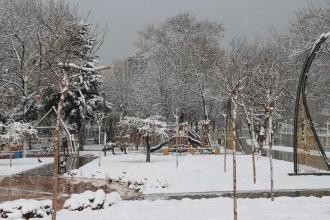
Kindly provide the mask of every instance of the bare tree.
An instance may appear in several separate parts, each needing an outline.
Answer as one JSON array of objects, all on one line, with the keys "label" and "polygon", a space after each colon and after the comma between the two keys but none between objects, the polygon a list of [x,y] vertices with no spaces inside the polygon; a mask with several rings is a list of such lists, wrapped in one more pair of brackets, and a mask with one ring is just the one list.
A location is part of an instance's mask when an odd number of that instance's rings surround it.
[{"label": "bare tree", "polygon": [[162,117],[158,115],[154,116],[153,116],[143,119],[135,117],[124,117],[118,124],[118,126],[122,129],[124,129],[127,133],[131,133],[135,131],[136,129],[140,133],[146,144],[146,162],[150,162],[151,145],[150,140],[151,142],[151,138],[159,137],[164,138],[168,137],[169,131],[167,123],[163,121]]},{"label": "bare tree", "polygon": [[40,44],[38,44],[38,39],[43,31],[43,29],[37,18],[42,12],[42,7],[41,2],[32,0],[23,1],[5,1],[1,7],[0,26],[0,47],[2,52],[1,62],[3,63],[0,75],[0,91],[11,89],[15,91],[10,101],[15,103],[15,107],[11,109],[11,118],[15,120],[22,119],[26,121],[33,116],[32,112],[36,105],[36,97],[41,94],[44,89],[52,84],[47,83],[47,73],[44,69],[42,58],[42,49]]},{"label": "bare tree", "polygon": [[264,110],[264,115],[263,120],[261,124],[264,128],[268,127],[268,137],[270,164],[271,193],[272,200],[274,200],[273,177],[272,145],[273,137],[273,127],[274,119],[280,118],[279,114],[282,110],[283,103],[287,95],[286,88],[290,82],[286,80],[284,76],[286,73],[285,67],[286,61],[285,57],[282,52],[283,52],[279,46],[280,42],[278,38],[270,38],[267,42],[263,44],[259,52],[259,64],[256,69],[256,73],[254,77],[255,91],[255,100]]},{"label": "bare tree", "polygon": [[178,108],[189,110],[191,109],[191,103],[201,103],[201,108],[204,116],[208,117],[207,102],[208,85],[214,75],[217,62],[222,53],[219,47],[219,39],[222,35],[223,29],[222,24],[205,20],[199,21],[193,16],[187,13],[183,13],[168,19],[158,26],[150,25],[140,33],[140,38],[137,44],[144,53],[148,55],[149,76],[158,78],[154,85],[157,85],[153,91],[158,91],[160,103],[158,105],[164,109],[163,113],[168,120],[174,110]]},{"label": "bare tree", "polygon": [[[238,38],[233,39],[228,53],[227,53],[223,62],[218,64],[219,70],[218,78],[223,90],[222,89],[223,94],[229,98],[229,103],[231,107],[231,112],[230,112],[232,119],[231,126],[234,132],[233,137],[232,145],[233,165],[233,197],[234,219],[237,219],[237,205],[236,184],[237,180],[236,171],[236,142],[237,138],[236,129],[237,114],[238,98],[240,94],[246,88],[249,83],[250,76],[251,72],[250,69],[251,64],[251,60],[249,59],[250,53],[247,43],[245,39],[240,37],[236,37]],[[227,139],[228,142],[228,136]]]}]

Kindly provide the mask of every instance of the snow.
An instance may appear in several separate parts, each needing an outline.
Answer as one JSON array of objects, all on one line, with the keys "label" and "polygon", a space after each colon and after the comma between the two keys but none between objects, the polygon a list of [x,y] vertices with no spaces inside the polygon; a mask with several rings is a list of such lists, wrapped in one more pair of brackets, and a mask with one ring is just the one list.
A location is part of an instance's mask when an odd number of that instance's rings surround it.
[{"label": "snow", "polygon": [[94,194],[94,201],[92,205],[91,206],[92,209],[99,209],[99,207],[104,205],[106,198],[107,198],[105,192],[101,189],[97,191]]},{"label": "snow", "polygon": [[[139,190],[145,194],[162,193],[198,192],[219,191],[232,191],[232,157],[229,153],[227,156],[227,173],[224,173],[224,159],[223,155],[195,155],[179,156],[179,166],[177,170],[175,156],[151,155],[151,163],[145,163],[145,155],[141,154],[128,154],[126,155],[114,155],[102,156],[101,163],[101,167],[98,167],[98,159],[95,160],[79,169],[77,176],[89,178],[108,179],[122,183],[131,188]],[[293,173],[293,163],[279,160],[274,160],[274,184],[275,190],[284,189],[300,189],[329,188],[330,176],[289,176],[288,173]],[[252,160],[251,155],[237,155],[237,190],[269,190],[270,186],[269,174],[269,158],[265,157],[259,157],[256,161],[256,166],[257,182],[253,185],[252,166]]]},{"label": "snow", "polygon": [[0,159],[0,176],[2,176],[13,175],[22,172],[35,168],[48,164],[52,163],[53,162],[53,158],[41,158],[39,159],[43,162],[38,162],[38,159],[36,158],[21,158],[17,159],[12,159],[12,167],[10,167],[10,160],[8,159]]},{"label": "snow", "polygon": [[330,36],[330,32],[326,33],[322,33],[319,37],[315,42],[315,46],[322,38],[328,38]]},{"label": "snow", "polygon": [[74,69],[81,70],[87,72],[95,72],[96,70],[95,68],[91,68],[79,66],[77,64],[73,63],[69,63],[65,64],[61,63],[58,63],[58,66],[61,67],[68,67]]},{"label": "snow", "polygon": [[15,219],[25,219],[24,216],[28,216],[39,217],[45,217],[50,213],[51,201],[52,200],[45,200],[39,201],[31,199],[28,200],[24,199],[18,199],[20,200],[8,201],[1,204],[0,205],[0,218]]},{"label": "snow", "polygon": [[118,124],[119,127],[129,129],[137,129],[143,134],[154,135],[162,137],[168,137],[169,130],[166,122],[164,122],[162,117],[158,115],[154,115],[144,119],[139,118],[135,117],[124,117]]},{"label": "snow", "polygon": [[[232,199],[223,197],[207,199],[158,200],[153,201],[147,200],[133,200],[129,201],[121,200],[119,194],[115,192],[108,194],[104,197],[101,189],[95,192],[85,192],[76,196],[80,197],[81,201],[94,198],[94,204],[97,199],[98,195],[102,195],[99,198],[106,198],[106,207],[96,210],[89,207],[80,211],[69,209],[62,209],[57,212],[57,219],[71,219],[88,220],[92,219],[105,220],[109,219],[114,220],[153,220],[157,217],[158,220],[180,219],[181,220],[196,220],[205,219],[209,220],[222,219],[233,219]],[[277,197],[273,203],[270,199],[238,199],[238,219],[243,220],[252,220],[259,219],[276,220],[280,219],[295,220],[297,219],[302,220],[321,220],[328,219],[330,211],[330,196],[320,198],[314,197]],[[0,214],[8,215],[8,219],[23,219],[23,213],[32,213],[41,214],[38,219],[51,220],[50,212],[51,200],[45,200],[41,201],[20,199],[20,200],[11,201],[0,204]],[[66,203],[71,200],[72,196]]]},{"label": "snow", "polygon": [[70,199],[66,200],[63,207],[71,211],[76,211],[76,210],[80,211],[86,209],[96,210],[97,209],[102,209],[117,203],[122,200],[120,196],[117,192],[113,192],[106,195],[105,192],[101,189],[100,189],[95,192],[93,192],[89,190],[84,192],[80,194],[72,194]]},{"label": "snow", "polygon": [[94,199],[94,192],[88,190],[81,194],[72,194],[70,199],[66,200],[64,204],[64,208],[66,209],[73,210],[81,210],[91,206]]},{"label": "snow", "polygon": [[[128,220],[132,219],[137,220],[168,220],[172,219],[189,220],[198,220],[203,219],[208,220],[229,219],[233,219],[232,212],[232,199],[228,198],[216,198],[214,199],[203,199],[197,200],[185,199],[181,200],[131,201],[123,201],[115,205],[105,209],[97,210],[90,210],[76,211],[62,210],[58,212],[58,219],[71,219],[88,220],[92,219],[105,220],[109,219],[114,220]],[[324,220],[329,218],[330,208],[330,197],[317,198],[313,197],[300,197],[296,198],[280,197],[273,202],[268,199],[238,199],[238,219],[243,220],[254,220],[259,219],[276,220],[280,219],[295,220]]]},{"label": "snow", "polygon": [[106,200],[107,206],[110,206],[117,203],[122,200],[120,194],[116,192],[113,192],[106,195]]},{"label": "snow", "polygon": [[4,135],[0,135],[0,141],[2,141],[4,143],[17,143],[15,144],[21,143],[25,136],[36,136],[37,134],[37,130],[35,129],[33,129],[33,127],[30,123],[12,122],[10,124],[4,125],[0,123],[0,127],[5,127],[6,132],[5,133]]},{"label": "snow", "polygon": [[[289,147],[280,145],[275,145],[271,147],[273,148],[271,149],[284,152],[293,152],[293,147]],[[267,149],[269,149],[269,147],[270,146],[266,145],[262,148]]]},{"label": "snow", "polygon": [[[275,145],[273,145],[272,148],[273,150],[285,152],[293,152],[293,147],[291,146]],[[246,139],[246,145],[247,143],[250,147],[251,145],[251,139]],[[262,147],[265,149],[269,149],[269,144],[268,146],[267,144]]]}]

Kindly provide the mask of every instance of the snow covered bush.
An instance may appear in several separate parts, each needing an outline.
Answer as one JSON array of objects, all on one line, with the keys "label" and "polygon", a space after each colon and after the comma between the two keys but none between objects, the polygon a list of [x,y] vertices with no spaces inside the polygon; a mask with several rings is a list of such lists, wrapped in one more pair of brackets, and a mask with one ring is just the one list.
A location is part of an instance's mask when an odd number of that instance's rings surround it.
[{"label": "snow covered bush", "polygon": [[153,189],[163,189],[168,187],[168,182],[162,177],[158,176],[154,173],[148,174],[147,173],[142,176],[136,174],[132,172],[128,172],[124,170],[120,169],[110,172],[102,170],[90,170],[83,173],[81,169],[74,169],[64,175],[70,177],[80,177],[91,178],[102,179],[106,180],[111,183],[112,182],[118,183],[124,187],[141,193],[146,190]]},{"label": "snow covered bush", "polygon": [[79,169],[72,169],[74,170],[69,170],[68,172],[64,174],[64,176],[69,177],[73,177],[78,175],[79,171]]},{"label": "snow covered bush", "polygon": [[114,192],[107,194],[101,189],[100,189],[95,192],[93,192],[89,190],[84,192],[80,194],[72,194],[70,199],[66,200],[64,204],[64,209],[67,209],[71,211],[79,211],[89,208],[87,209],[96,210],[103,209],[116,203],[121,200],[121,199],[120,195],[116,192]]},{"label": "snow covered bush", "polygon": [[30,137],[36,136],[37,134],[37,130],[33,128],[33,127],[30,123],[16,122],[10,122],[4,125],[0,124],[0,127],[4,127],[5,129],[4,134],[2,135],[0,135],[0,141],[4,143],[23,143],[25,138]]},{"label": "snow covered bush", "polygon": [[30,200],[22,199],[18,199],[20,200],[8,201],[1,204],[0,205],[0,218],[13,219],[24,219],[39,218],[43,218],[51,214],[51,200],[44,200],[40,201],[29,199]]},{"label": "snow covered bush", "polygon": [[130,189],[132,189],[139,192],[143,192],[145,189],[158,188],[164,188],[168,187],[168,184],[166,180],[162,178],[155,176],[154,174],[150,175],[145,175],[144,177],[138,176],[133,173],[131,173],[122,170],[115,173],[106,173],[107,179],[121,184]]}]

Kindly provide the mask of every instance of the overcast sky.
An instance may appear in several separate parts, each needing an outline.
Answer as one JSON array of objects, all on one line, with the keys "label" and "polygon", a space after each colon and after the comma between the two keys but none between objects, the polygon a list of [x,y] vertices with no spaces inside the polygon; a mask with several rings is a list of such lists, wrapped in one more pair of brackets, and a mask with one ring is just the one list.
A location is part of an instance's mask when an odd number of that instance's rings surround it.
[{"label": "overcast sky", "polygon": [[231,38],[237,34],[246,34],[249,38],[266,34],[270,28],[275,28],[281,31],[285,31],[289,24],[289,20],[293,18],[296,10],[304,7],[312,3],[318,4],[326,0],[317,0],[71,0],[71,2],[76,2],[81,15],[85,16],[91,11],[88,20],[94,24],[107,25],[108,32],[103,46],[99,52],[101,59],[102,65],[106,66],[110,64],[113,60],[125,58],[136,51],[134,44],[137,38],[137,31],[142,30],[147,23],[152,23],[157,24],[169,17],[174,16],[180,12],[190,12],[200,18],[207,18],[210,20],[216,20],[224,24],[225,32],[224,47],[228,43]]}]

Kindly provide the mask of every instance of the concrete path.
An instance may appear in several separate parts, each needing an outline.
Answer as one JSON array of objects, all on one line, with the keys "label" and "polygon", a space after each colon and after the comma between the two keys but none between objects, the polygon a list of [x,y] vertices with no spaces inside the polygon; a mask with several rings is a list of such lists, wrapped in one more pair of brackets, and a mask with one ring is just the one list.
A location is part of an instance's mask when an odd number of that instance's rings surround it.
[{"label": "concrete path", "polygon": [[[232,197],[232,191],[215,191],[211,192],[202,192],[180,193],[168,193],[150,194],[142,195],[139,199],[151,200],[155,200],[159,199],[164,200],[172,200],[170,199],[180,200],[185,198],[194,199],[210,198],[225,197]],[[291,197],[310,196],[321,197],[326,196],[330,196],[330,188],[323,189],[291,189],[275,190],[275,197],[284,197],[282,196]],[[270,192],[262,190],[256,190],[252,191],[237,191],[237,198],[248,198],[252,199],[257,198],[270,198]]]}]

